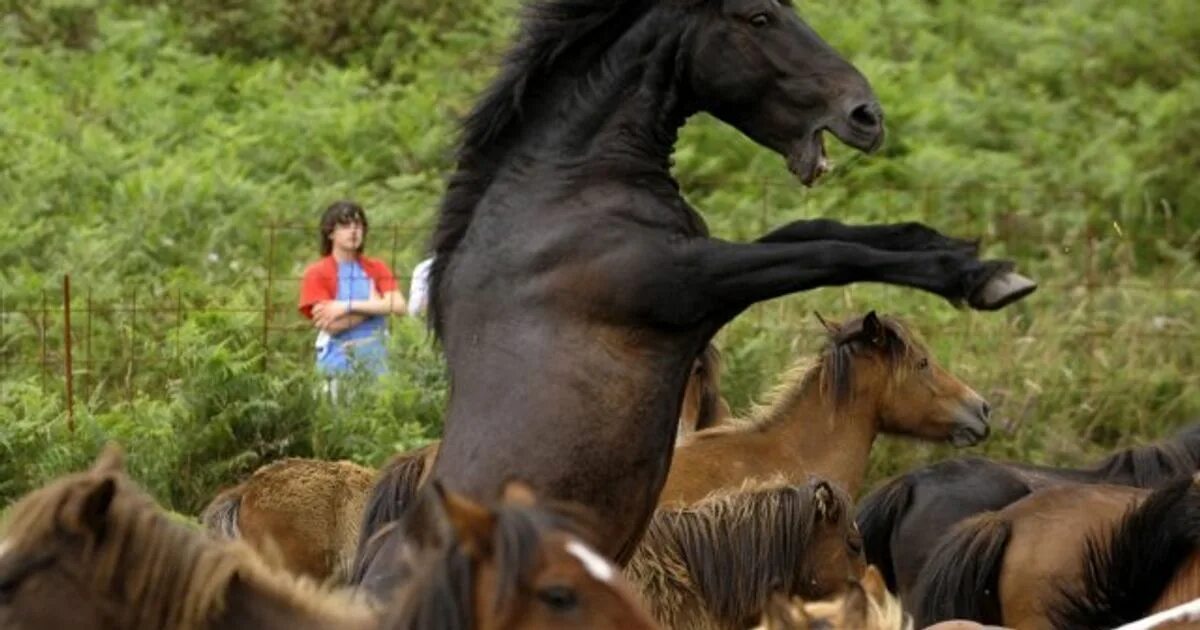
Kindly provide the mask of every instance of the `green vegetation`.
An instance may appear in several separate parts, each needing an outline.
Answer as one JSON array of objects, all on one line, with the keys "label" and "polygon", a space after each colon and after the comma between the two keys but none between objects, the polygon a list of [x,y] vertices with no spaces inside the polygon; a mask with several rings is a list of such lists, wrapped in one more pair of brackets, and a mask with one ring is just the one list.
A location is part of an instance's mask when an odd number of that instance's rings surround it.
[{"label": "green vegetation", "polygon": [[[282,455],[346,457],[370,464],[437,435],[446,385],[437,350],[419,322],[393,322],[395,373],[339,409],[323,403],[310,367],[311,334],[293,309],[297,277],[314,252],[316,214],[331,198],[352,197],[366,205],[374,227],[368,246],[405,274],[419,258],[449,167],[456,122],[485,84],[514,24],[514,1],[352,0],[163,0],[0,0],[0,312],[0,505],[63,471],[82,467],[108,438],[125,444],[134,473],[172,508],[191,515],[221,486]],[[749,409],[790,362],[815,350],[822,340],[812,310],[837,318],[873,308],[906,318],[930,341],[939,359],[994,402],[998,431],[977,453],[1049,462],[1080,463],[1110,448],[1157,438],[1200,414],[1200,259],[1200,28],[1190,0],[1163,0],[1152,11],[1131,0],[1066,0],[1056,3],[875,1],[801,4],[808,21],[870,77],[887,109],[890,138],[882,154],[865,158],[831,145],[837,171],[811,192],[789,179],[781,159],[703,116],[686,127],[675,158],[684,190],[722,238],[745,239],[792,218],[826,216],[858,221],[921,219],[951,233],[982,236],[990,254],[1012,256],[1044,286],[1033,298],[1001,313],[969,313],[914,292],[867,286],[813,292],[757,306],[722,333],[726,393],[737,412]],[[61,275],[72,274],[76,367],[75,434],[68,433],[62,379]],[[951,448],[881,440],[873,478],[952,453]],[[44,333],[52,365],[47,383],[36,366]],[[41,332],[43,290],[52,309]],[[264,295],[271,300],[264,335]]]}]

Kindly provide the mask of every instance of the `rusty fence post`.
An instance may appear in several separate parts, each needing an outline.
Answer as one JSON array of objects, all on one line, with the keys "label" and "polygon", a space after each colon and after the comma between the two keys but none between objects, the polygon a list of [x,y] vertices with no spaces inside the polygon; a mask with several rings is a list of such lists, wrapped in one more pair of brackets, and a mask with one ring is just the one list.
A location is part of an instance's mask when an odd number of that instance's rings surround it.
[{"label": "rusty fence post", "polygon": [[277,226],[273,220],[268,226],[268,253],[266,286],[264,290],[264,297],[262,327],[262,370],[265,375],[269,369],[269,333],[271,321],[273,282],[274,278],[273,269],[273,264],[275,252],[276,232]]},{"label": "rusty fence post", "polygon": [[46,334],[48,323],[47,315],[48,311],[48,296],[44,286],[41,291],[42,296],[41,319],[41,324],[39,328],[40,362],[41,390],[44,395],[46,391],[47,374],[48,362],[47,336]]},{"label": "rusty fence post", "polygon": [[69,432],[74,435],[75,429],[74,404],[73,397],[73,366],[72,355],[70,275],[66,273],[63,277],[63,308],[64,330],[64,354],[65,390],[67,413],[67,420]]}]

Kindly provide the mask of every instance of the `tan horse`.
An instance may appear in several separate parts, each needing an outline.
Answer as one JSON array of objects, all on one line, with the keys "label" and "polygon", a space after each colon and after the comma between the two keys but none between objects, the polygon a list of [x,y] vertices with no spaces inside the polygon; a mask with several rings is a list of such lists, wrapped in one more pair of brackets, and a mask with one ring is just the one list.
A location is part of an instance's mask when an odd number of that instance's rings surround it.
[{"label": "tan horse", "polygon": [[25,496],[10,510],[8,527],[0,541],[0,627],[11,630],[65,628],[73,630],[208,629],[303,630],[335,627],[350,630],[372,630],[379,627],[373,610],[349,594],[325,590],[308,581],[266,566],[255,552],[239,541],[215,541],[195,529],[174,521],[125,475],[119,451],[109,448],[88,471],[67,476]]},{"label": "tan horse", "polygon": [[947,619],[964,619],[1025,629],[1115,627],[1200,597],[1200,488],[1193,479],[1185,478],[1153,491],[1125,486],[1099,485],[1059,485],[1040,490],[996,512],[981,514],[956,525],[934,550],[918,578],[910,604],[918,622],[927,624]]},{"label": "tan horse", "polygon": [[896,434],[972,446],[987,437],[989,406],[976,392],[943,369],[897,319],[877,317],[873,311],[843,325],[826,324],[830,340],[814,367],[793,369],[785,378],[785,386],[774,395],[774,403],[747,421],[701,431],[682,441],[675,451],[667,481],[659,498],[659,505],[693,503],[717,489],[739,486],[745,479],[770,477],[779,474],[796,483],[811,474],[834,481],[854,497],[865,476],[870,448],[879,433]]},{"label": "tan horse", "polygon": [[366,497],[374,479],[374,471],[348,461],[330,462],[310,459],[288,458],[261,467],[246,481],[219,494],[202,512],[201,521],[211,531],[226,538],[241,538],[270,557],[278,557],[284,567],[296,574],[309,576],[319,580],[343,581],[351,566]]},{"label": "tan horse", "polygon": [[641,592],[655,618],[666,627],[687,630],[739,629],[760,618],[773,591],[819,599],[837,593],[861,575],[863,569],[862,548],[847,495],[825,481],[816,479],[801,485],[772,484],[746,487],[717,494],[687,508],[662,508],[655,512],[645,535],[624,572]]},{"label": "tan horse", "polygon": [[913,630],[913,620],[903,609],[898,599],[888,591],[882,575],[876,567],[870,565],[866,569],[862,578],[851,583],[848,589],[832,598],[818,601],[807,601],[799,597],[787,597],[778,593],[773,596],[761,623],[755,630]]},{"label": "tan horse", "polygon": [[390,602],[385,627],[391,630],[447,628],[469,630],[554,630],[570,628],[645,630],[657,628],[618,569],[588,546],[576,532],[575,511],[561,506],[539,505],[525,484],[508,483],[501,501],[490,508],[444,490],[436,482],[423,490],[415,507],[400,520],[381,530],[369,545],[371,552],[365,571],[366,590],[382,602]]}]

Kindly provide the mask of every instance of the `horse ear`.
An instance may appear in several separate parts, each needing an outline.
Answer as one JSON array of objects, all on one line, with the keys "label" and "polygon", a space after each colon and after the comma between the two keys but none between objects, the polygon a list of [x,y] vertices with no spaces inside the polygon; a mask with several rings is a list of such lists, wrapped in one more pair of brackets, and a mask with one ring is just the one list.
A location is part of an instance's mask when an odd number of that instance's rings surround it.
[{"label": "horse ear", "polygon": [[843,615],[846,627],[865,628],[869,619],[869,614],[871,609],[867,594],[863,586],[858,583],[852,583],[846,592],[843,602]]},{"label": "horse ear", "polygon": [[114,474],[124,472],[124,453],[122,448],[116,443],[108,442],[97,457],[90,470],[95,473],[100,474]]},{"label": "horse ear", "polygon": [[514,479],[507,482],[504,486],[502,497],[502,502],[523,507],[532,507],[537,503],[536,494],[531,486],[523,481],[518,479]]},{"label": "horse ear", "polygon": [[110,509],[116,493],[116,479],[111,476],[105,476],[92,486],[86,489],[83,496],[79,501],[74,515],[77,522],[85,531],[89,532],[98,540],[102,539],[106,530]]},{"label": "horse ear", "polygon": [[874,310],[872,310],[862,319],[862,334],[873,344],[879,346],[883,346],[888,333],[887,329],[879,319]]},{"label": "horse ear", "polygon": [[459,541],[471,556],[480,557],[490,553],[492,534],[495,524],[495,515],[485,507],[459,494],[445,490],[440,484],[438,486],[442,507],[449,522]]},{"label": "horse ear", "polygon": [[864,591],[873,600],[880,603],[884,601],[888,594],[888,590],[882,574],[874,564],[868,565],[860,582]]}]

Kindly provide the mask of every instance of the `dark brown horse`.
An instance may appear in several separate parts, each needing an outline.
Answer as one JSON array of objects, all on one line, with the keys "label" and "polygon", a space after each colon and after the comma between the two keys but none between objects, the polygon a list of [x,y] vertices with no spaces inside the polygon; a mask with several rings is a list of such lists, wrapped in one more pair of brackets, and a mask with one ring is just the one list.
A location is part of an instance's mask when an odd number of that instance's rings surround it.
[{"label": "dark brown horse", "polygon": [[984,513],[958,524],[934,549],[907,602],[920,625],[950,619],[966,619],[1024,629],[1070,630],[1089,628],[1113,628],[1200,596],[1200,486],[1187,476],[1154,491],[1134,487],[1097,484],[1063,484],[1038,491],[997,512]]},{"label": "dark brown horse", "polygon": [[72,630],[208,629],[303,630],[342,628],[349,630],[374,630],[379,627],[375,612],[363,601],[347,592],[329,591],[265,565],[254,551],[240,541],[217,541],[195,529],[174,521],[125,475],[119,451],[112,449],[103,454],[89,471],[67,476],[23,497],[9,512],[9,521],[0,542],[0,627],[9,630],[68,628]]},{"label": "dark brown horse", "polygon": [[694,630],[740,629],[759,619],[774,592],[820,599],[840,592],[862,575],[861,540],[852,519],[850,497],[827,481],[814,478],[803,484],[790,484],[776,479],[723,492],[685,508],[659,508],[639,546],[624,571],[640,591],[654,616],[667,628]]},{"label": "dark brown horse", "polygon": [[686,203],[669,169],[678,130],[693,113],[709,112],[780,155],[804,184],[812,184],[825,168],[824,131],[865,152],[879,148],[884,136],[882,110],[865,78],[800,19],[789,3],[776,0],[535,0],[525,13],[503,68],[466,119],[453,175],[444,198],[433,240],[436,257],[430,280],[430,317],[447,357],[451,388],[443,441],[432,475],[452,489],[483,499],[495,498],[509,475],[528,480],[543,496],[577,502],[603,515],[595,539],[610,558],[627,559],[650,517],[669,467],[682,394],[693,360],[719,328],[756,302],[807,289],[867,281],[914,287],[978,309],[999,308],[1034,291],[1035,283],[1014,273],[1009,262],[979,260],[976,243],[950,238],[922,225],[847,226],[833,221],[797,221],[749,243],[734,243],[710,237],[701,215]]},{"label": "dark brown horse", "polygon": [[860,502],[857,520],[864,536],[868,562],[880,567],[891,588],[905,598],[934,546],[956,523],[981,512],[999,510],[1038,489],[1062,483],[1103,483],[1151,488],[1182,476],[1190,476],[1200,469],[1200,424],[1195,424],[1162,443],[1121,450],[1092,467],[1083,469],[1061,468],[974,458],[951,459],[908,472],[874,491]]},{"label": "dark brown horse", "polygon": [[657,627],[641,606],[641,602],[614,565],[584,544],[576,532],[577,522],[560,511],[567,507],[538,505],[526,485],[508,483],[502,500],[490,508],[446,491],[436,482],[427,486],[405,518],[381,530],[369,545],[375,560],[362,582],[388,612],[383,625],[388,630],[551,630],[570,628],[649,630]]}]

